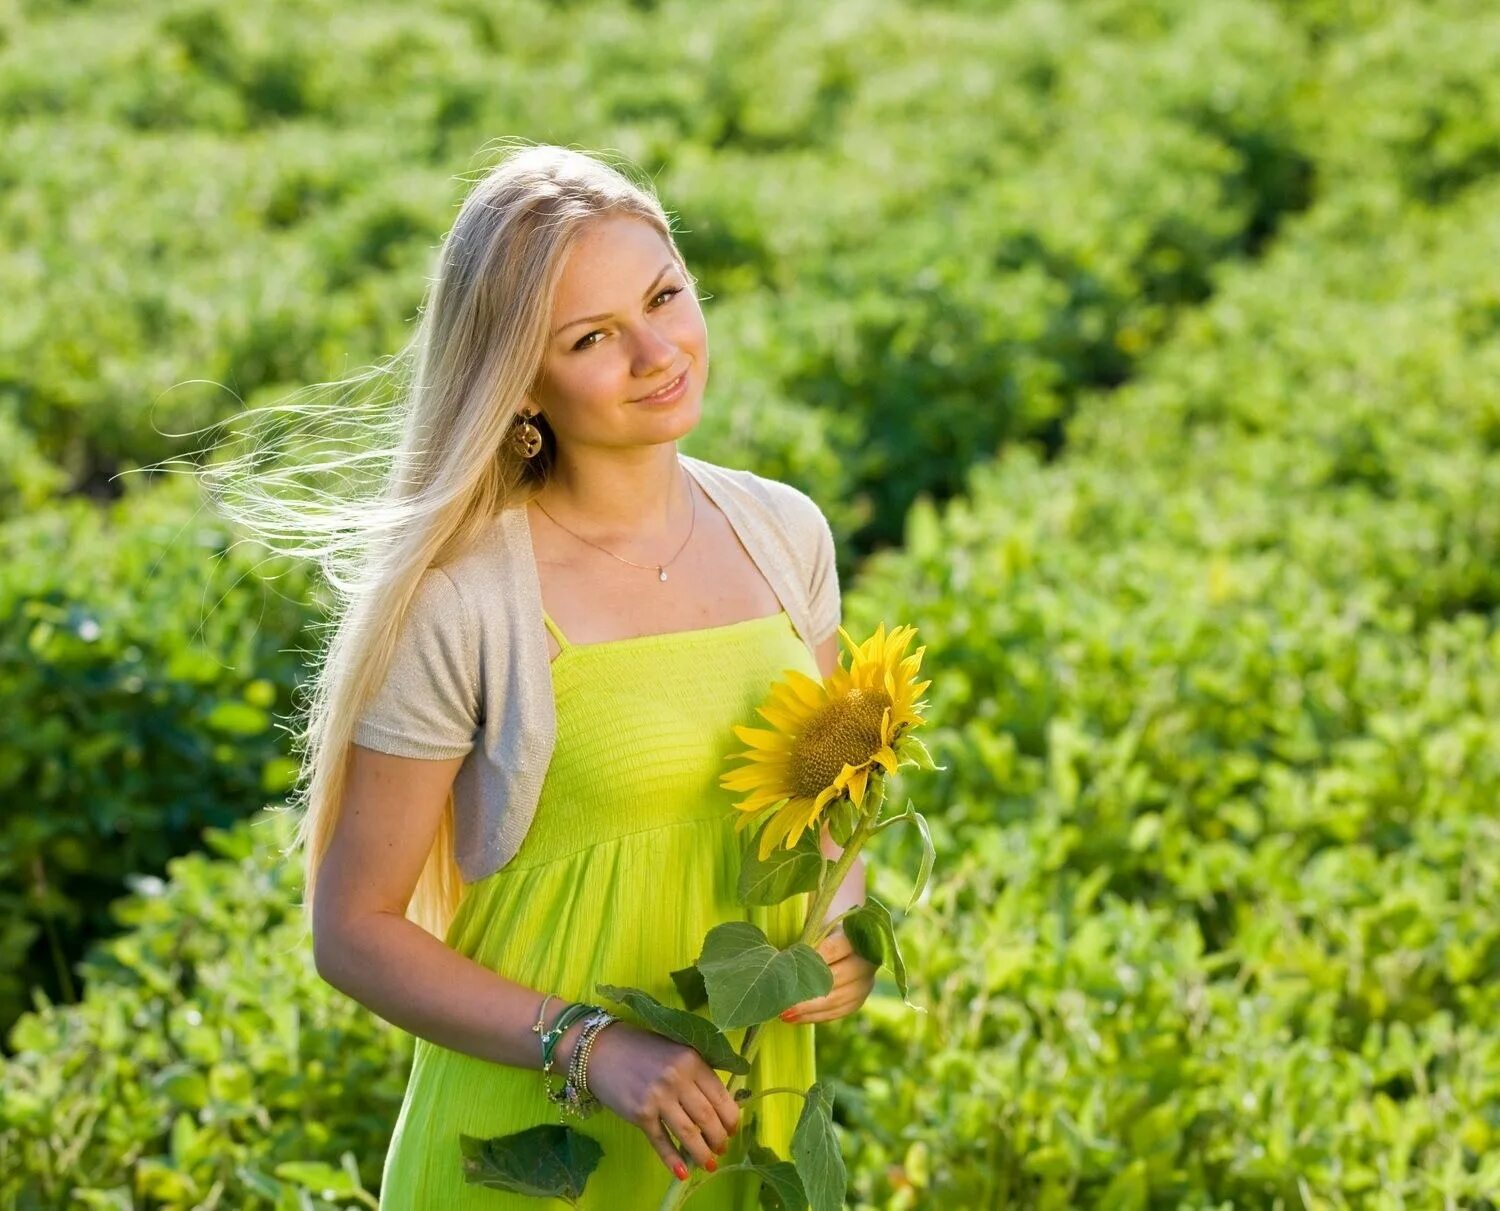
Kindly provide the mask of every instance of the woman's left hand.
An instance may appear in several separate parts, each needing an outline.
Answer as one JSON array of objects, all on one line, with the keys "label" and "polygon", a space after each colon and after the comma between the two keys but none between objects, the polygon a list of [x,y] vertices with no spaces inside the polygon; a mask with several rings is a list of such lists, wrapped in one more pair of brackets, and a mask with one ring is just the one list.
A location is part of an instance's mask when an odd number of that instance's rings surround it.
[{"label": "woman's left hand", "polygon": [[857,954],[840,926],[819,942],[815,948],[828,964],[833,974],[833,987],[826,995],[799,1003],[781,1012],[782,1020],[800,1024],[835,1020],[854,1012],[864,1003],[872,991],[878,966]]}]

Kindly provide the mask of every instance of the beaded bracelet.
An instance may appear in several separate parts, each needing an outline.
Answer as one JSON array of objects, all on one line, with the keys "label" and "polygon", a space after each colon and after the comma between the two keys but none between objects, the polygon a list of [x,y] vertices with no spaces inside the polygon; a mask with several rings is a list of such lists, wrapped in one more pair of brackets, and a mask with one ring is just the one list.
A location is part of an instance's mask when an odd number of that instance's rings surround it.
[{"label": "beaded bracelet", "polygon": [[588,1092],[586,1084],[586,1071],[589,1054],[598,1033],[606,1026],[618,1019],[606,1010],[598,1009],[586,1019],[572,1055],[561,1101],[565,1118],[569,1112],[581,1119],[589,1116],[599,1105],[599,1101]]},{"label": "beaded bracelet", "polygon": [[598,1099],[592,1094],[588,1084],[588,1066],[593,1048],[598,1036],[606,1027],[619,1019],[610,1015],[590,1029],[586,1039],[581,1039],[581,1056],[577,1056],[577,1085],[581,1099],[591,1106],[598,1106]]},{"label": "beaded bracelet", "polygon": [[552,1027],[541,1038],[541,1053],[544,1090],[548,1099],[556,1104],[561,1104],[567,1097],[566,1087],[556,1091],[552,1086],[551,1075],[557,1043],[570,1026],[580,1018],[595,1012],[603,1012],[598,1006],[580,1002],[572,1002],[560,1012]]}]

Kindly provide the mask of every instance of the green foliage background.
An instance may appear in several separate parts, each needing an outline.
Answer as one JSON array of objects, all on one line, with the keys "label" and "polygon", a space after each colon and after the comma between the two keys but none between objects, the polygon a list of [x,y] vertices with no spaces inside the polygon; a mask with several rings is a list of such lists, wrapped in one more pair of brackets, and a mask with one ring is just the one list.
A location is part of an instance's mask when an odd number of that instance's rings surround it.
[{"label": "green foliage background", "polygon": [[[848,626],[913,622],[928,650],[935,754],[949,772],[916,785],[940,854],[933,887],[901,923],[917,1015],[885,983],[861,1012],[818,1033],[857,1207],[1484,1207],[1500,1188],[1500,925],[1500,632],[1500,16],[1479,1],[1258,3],[1248,0],[694,5],[449,0],[433,5],[24,3],[0,15],[0,271],[12,300],[0,330],[0,1023],[11,1023],[0,1085],[0,1207],[370,1206],[404,1080],[410,1042],[315,977],[278,815],[251,816],[289,785],[287,718],[320,615],[312,576],[234,543],[183,480],[128,472],[197,449],[204,427],[380,359],[405,340],[433,253],[488,139],[507,134],[624,152],[652,174],[708,299],[714,375],[690,452],[792,481],[818,497],[839,531]],[[895,835],[871,856],[876,894],[902,905],[914,856]]]}]

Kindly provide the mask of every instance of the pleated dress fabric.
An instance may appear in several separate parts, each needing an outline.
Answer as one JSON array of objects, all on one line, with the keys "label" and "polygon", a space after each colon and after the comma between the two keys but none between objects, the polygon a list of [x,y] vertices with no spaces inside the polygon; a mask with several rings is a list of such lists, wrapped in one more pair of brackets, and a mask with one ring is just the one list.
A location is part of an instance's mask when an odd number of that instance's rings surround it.
[{"label": "pleated dress fabric", "polygon": [[[597,993],[596,984],[636,987],[668,1005],[682,1005],[669,973],[695,961],[707,930],[727,920],[751,920],[779,947],[797,940],[807,908],[807,893],[769,907],[745,907],[735,896],[744,835],[734,833],[734,794],[718,784],[730,754],[744,750],[733,724],[765,725],[754,712],[787,668],[821,677],[811,653],[785,612],[718,626],[587,644],[570,644],[550,616],[543,619],[562,647],[552,666],[558,734],[535,817],[517,855],[497,872],[466,887],[446,939],[448,946],[508,978],[563,998],[598,1003],[639,1026],[640,1018]],[[520,1211],[562,1204],[466,1183],[459,1135],[490,1138],[561,1120],[560,1110],[544,1096],[541,1072],[477,1059],[417,1038],[411,1074],[384,1165],[380,1204],[383,1211]],[[578,1205],[590,1211],[651,1211],[674,1179],[640,1129],[603,1107],[587,1118],[565,1120],[605,1149]],[[812,1024],[766,1024],[751,1076],[752,1087],[809,1086],[816,1077]],[[786,1158],[802,1098],[780,1093],[755,1102],[758,1138]],[[757,1205],[758,1179],[742,1173],[714,1177],[690,1204],[694,1211],[751,1211]],[[742,1159],[747,1140],[742,1130],[719,1165]],[[726,1033],[737,1048],[746,1033],[742,1027]],[[549,1022],[564,1002],[549,1002]]]}]

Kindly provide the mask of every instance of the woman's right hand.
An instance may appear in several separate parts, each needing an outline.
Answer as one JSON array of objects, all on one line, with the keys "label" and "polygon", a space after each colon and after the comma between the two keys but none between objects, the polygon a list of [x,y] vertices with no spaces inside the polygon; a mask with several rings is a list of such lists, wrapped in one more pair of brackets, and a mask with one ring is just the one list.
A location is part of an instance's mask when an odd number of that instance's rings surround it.
[{"label": "woman's right hand", "polygon": [[667,1133],[668,1128],[695,1162],[711,1172],[716,1168],[715,1156],[726,1152],[729,1138],[739,1127],[740,1107],[717,1074],[695,1049],[621,1020],[599,1031],[588,1059],[588,1089],[606,1107],[644,1131],[669,1171],[682,1180],[688,1175],[680,1154]]}]

